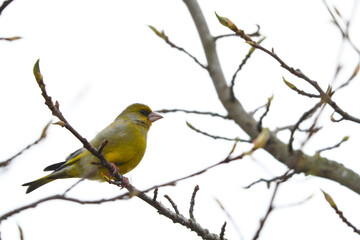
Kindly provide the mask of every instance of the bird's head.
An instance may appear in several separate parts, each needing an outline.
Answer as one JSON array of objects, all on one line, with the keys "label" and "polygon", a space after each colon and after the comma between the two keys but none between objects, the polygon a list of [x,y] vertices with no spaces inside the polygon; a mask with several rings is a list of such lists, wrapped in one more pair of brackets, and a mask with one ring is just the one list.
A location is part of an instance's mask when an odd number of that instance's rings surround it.
[{"label": "bird's head", "polygon": [[163,118],[162,116],[156,113],[152,112],[152,111],[148,106],[143,104],[136,103],[127,107],[117,118],[127,118],[131,120],[136,122],[138,124],[143,125],[147,128],[151,127],[151,123]]}]

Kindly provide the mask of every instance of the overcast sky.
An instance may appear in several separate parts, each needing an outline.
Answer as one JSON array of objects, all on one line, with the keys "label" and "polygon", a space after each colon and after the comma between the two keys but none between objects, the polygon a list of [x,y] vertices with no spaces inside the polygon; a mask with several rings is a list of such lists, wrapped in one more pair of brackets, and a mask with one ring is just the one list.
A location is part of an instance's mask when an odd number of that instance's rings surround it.
[{"label": "overcast sky", "polygon": [[[152,1],[79,0],[73,1],[15,0],[0,15],[0,37],[19,36],[23,38],[14,42],[0,41],[0,124],[0,161],[5,160],[36,139],[49,121],[55,120],[45,105],[32,73],[35,62],[40,58],[40,66],[49,95],[60,102],[60,108],[67,119],[85,138],[90,139],[110,122],[128,105],[137,102],[148,104],[153,110],[177,108],[227,114],[218,99],[208,73],[186,55],[168,46],[146,26],[151,25],[165,32],[169,39],[198,58],[201,63],[206,64],[199,38],[185,4],[181,1],[156,0]],[[338,61],[344,68],[333,86],[338,86],[348,78],[359,61],[359,57],[346,43],[344,47],[338,30],[331,22],[331,17],[322,0],[288,1],[284,0],[226,1],[199,1],[213,35],[229,34],[229,30],[219,24],[213,12],[229,18],[240,28],[250,33],[257,30],[256,24],[261,25],[260,32],[267,37],[263,44],[267,49],[272,49],[290,65],[301,70],[325,89],[332,81]],[[18,224],[22,227],[26,239],[145,239],[200,239],[196,234],[160,215],[154,209],[138,199],[88,206],[58,201],[48,202],[14,216],[3,222],[0,227],[2,240],[19,239]],[[195,185],[200,186],[195,205],[195,217],[202,226],[217,234],[225,220],[228,224],[225,236],[229,239],[251,239],[267,209],[273,190],[260,183],[248,191],[242,188],[260,178],[270,178],[283,174],[287,168],[260,149],[249,158],[209,171],[202,175],[159,190],[161,202],[172,208],[163,195],[168,194],[177,204],[181,213],[187,217],[192,192]],[[171,113],[152,125],[148,138],[148,148],[142,163],[127,176],[137,188],[143,189],[187,175],[224,159],[232,148],[233,142],[212,139],[196,133],[186,126],[186,121],[207,132],[231,138],[248,138],[233,122],[216,118],[178,113]],[[338,218],[323,198],[320,188],[331,194],[338,205],[351,222],[360,228],[360,197],[350,190],[330,181],[301,174],[281,186],[275,202],[276,208],[269,217],[260,239],[355,239],[359,237]],[[263,125],[273,129],[295,123],[303,112],[311,108],[317,101],[299,96],[284,85],[282,76],[306,91],[315,92],[311,87],[282,69],[277,62],[261,52],[256,51],[238,76],[234,91],[248,112],[266,103],[268,97],[275,95],[271,109]],[[74,183],[74,179],[54,181],[27,196],[21,184],[43,176],[42,168],[61,160],[82,145],[70,133],[58,126],[51,126],[45,140],[20,156],[8,167],[0,170],[1,207],[0,215],[46,196],[62,193]],[[360,173],[358,146],[360,139],[359,124],[346,122],[336,123],[330,122],[331,109],[326,108],[320,120],[324,129],[305,146],[304,151],[310,155],[319,149],[336,144],[345,136],[350,136],[350,140],[337,149],[322,154]],[[225,76],[229,82],[238,65],[249,50],[249,46],[238,38],[226,38],[216,42]],[[68,194],[79,199],[99,199],[117,195],[125,191],[108,184],[89,181],[84,181]],[[329,1],[329,6],[336,6],[346,20],[353,16],[350,31],[353,42],[360,48],[360,28],[359,7],[352,1]],[[345,111],[359,118],[359,79],[355,78],[349,88],[338,92],[334,98]],[[250,144],[239,144],[236,154],[251,149]],[[237,224],[232,224],[231,220],[219,206],[216,199],[220,201]],[[299,147],[305,138],[299,133],[294,146]],[[288,141],[288,131],[278,135],[283,140]],[[310,196],[310,200],[298,205]]]}]

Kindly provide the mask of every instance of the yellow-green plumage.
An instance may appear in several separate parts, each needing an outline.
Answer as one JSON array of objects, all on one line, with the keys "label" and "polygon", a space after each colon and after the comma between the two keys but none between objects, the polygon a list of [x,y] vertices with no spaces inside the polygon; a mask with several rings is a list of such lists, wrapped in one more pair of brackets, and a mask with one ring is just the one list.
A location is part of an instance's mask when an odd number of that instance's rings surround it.
[{"label": "yellow-green plumage", "polygon": [[[146,146],[147,134],[152,122],[162,118],[159,114],[153,113],[148,106],[141,104],[133,104],[128,107],[109,125],[104,129],[90,142],[93,147],[99,148],[105,139],[109,141],[103,150],[103,154],[108,161],[115,164],[119,169],[119,173],[124,174],[135,168],[141,160],[145,152]],[[95,180],[104,181],[103,175],[107,175],[107,169],[93,163],[100,162],[98,158],[91,154],[88,150],[81,148],[68,156],[64,162],[53,164],[44,169],[45,171],[54,170],[51,174],[37,180],[22,185],[28,186],[27,193],[28,193],[45,184],[57,179],[66,178],[85,178]]]}]

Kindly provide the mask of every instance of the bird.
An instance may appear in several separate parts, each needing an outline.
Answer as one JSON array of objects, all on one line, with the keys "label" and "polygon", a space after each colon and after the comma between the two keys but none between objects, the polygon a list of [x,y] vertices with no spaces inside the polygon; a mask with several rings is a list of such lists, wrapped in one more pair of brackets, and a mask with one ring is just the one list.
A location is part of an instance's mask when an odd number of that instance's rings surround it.
[{"label": "bird", "polygon": [[[154,112],[145,104],[136,103],[129,106],[119,114],[117,118],[110,124],[95,136],[90,142],[93,147],[98,149],[102,145],[105,140],[107,143],[103,149],[102,153],[109,163],[116,166],[116,170],[122,175],[127,173],[134,169],[139,164],[143,157],[146,149],[147,141],[147,134],[152,123],[164,117]],[[92,180],[105,181],[104,176],[108,175],[108,170],[104,167],[100,165],[100,160],[91,153],[86,148],[80,148],[68,156],[64,161],[50,165],[43,170],[46,171],[53,171],[52,173],[36,180],[21,185],[28,187],[25,193],[29,193],[42,186],[57,179],[70,178],[83,178]]]}]

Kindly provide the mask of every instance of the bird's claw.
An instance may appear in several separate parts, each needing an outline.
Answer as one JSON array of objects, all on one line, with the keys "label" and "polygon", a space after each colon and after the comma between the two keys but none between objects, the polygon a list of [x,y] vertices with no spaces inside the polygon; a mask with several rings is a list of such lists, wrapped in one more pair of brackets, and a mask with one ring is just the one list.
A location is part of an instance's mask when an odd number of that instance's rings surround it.
[{"label": "bird's claw", "polygon": [[112,173],[111,171],[109,171],[109,175],[111,176],[115,176],[115,175],[119,170],[119,168],[113,163],[109,163],[112,165],[113,169]]},{"label": "bird's claw", "polygon": [[123,176],[123,180],[121,184],[121,189],[124,188],[126,188],[129,184],[129,179],[128,178]]}]

